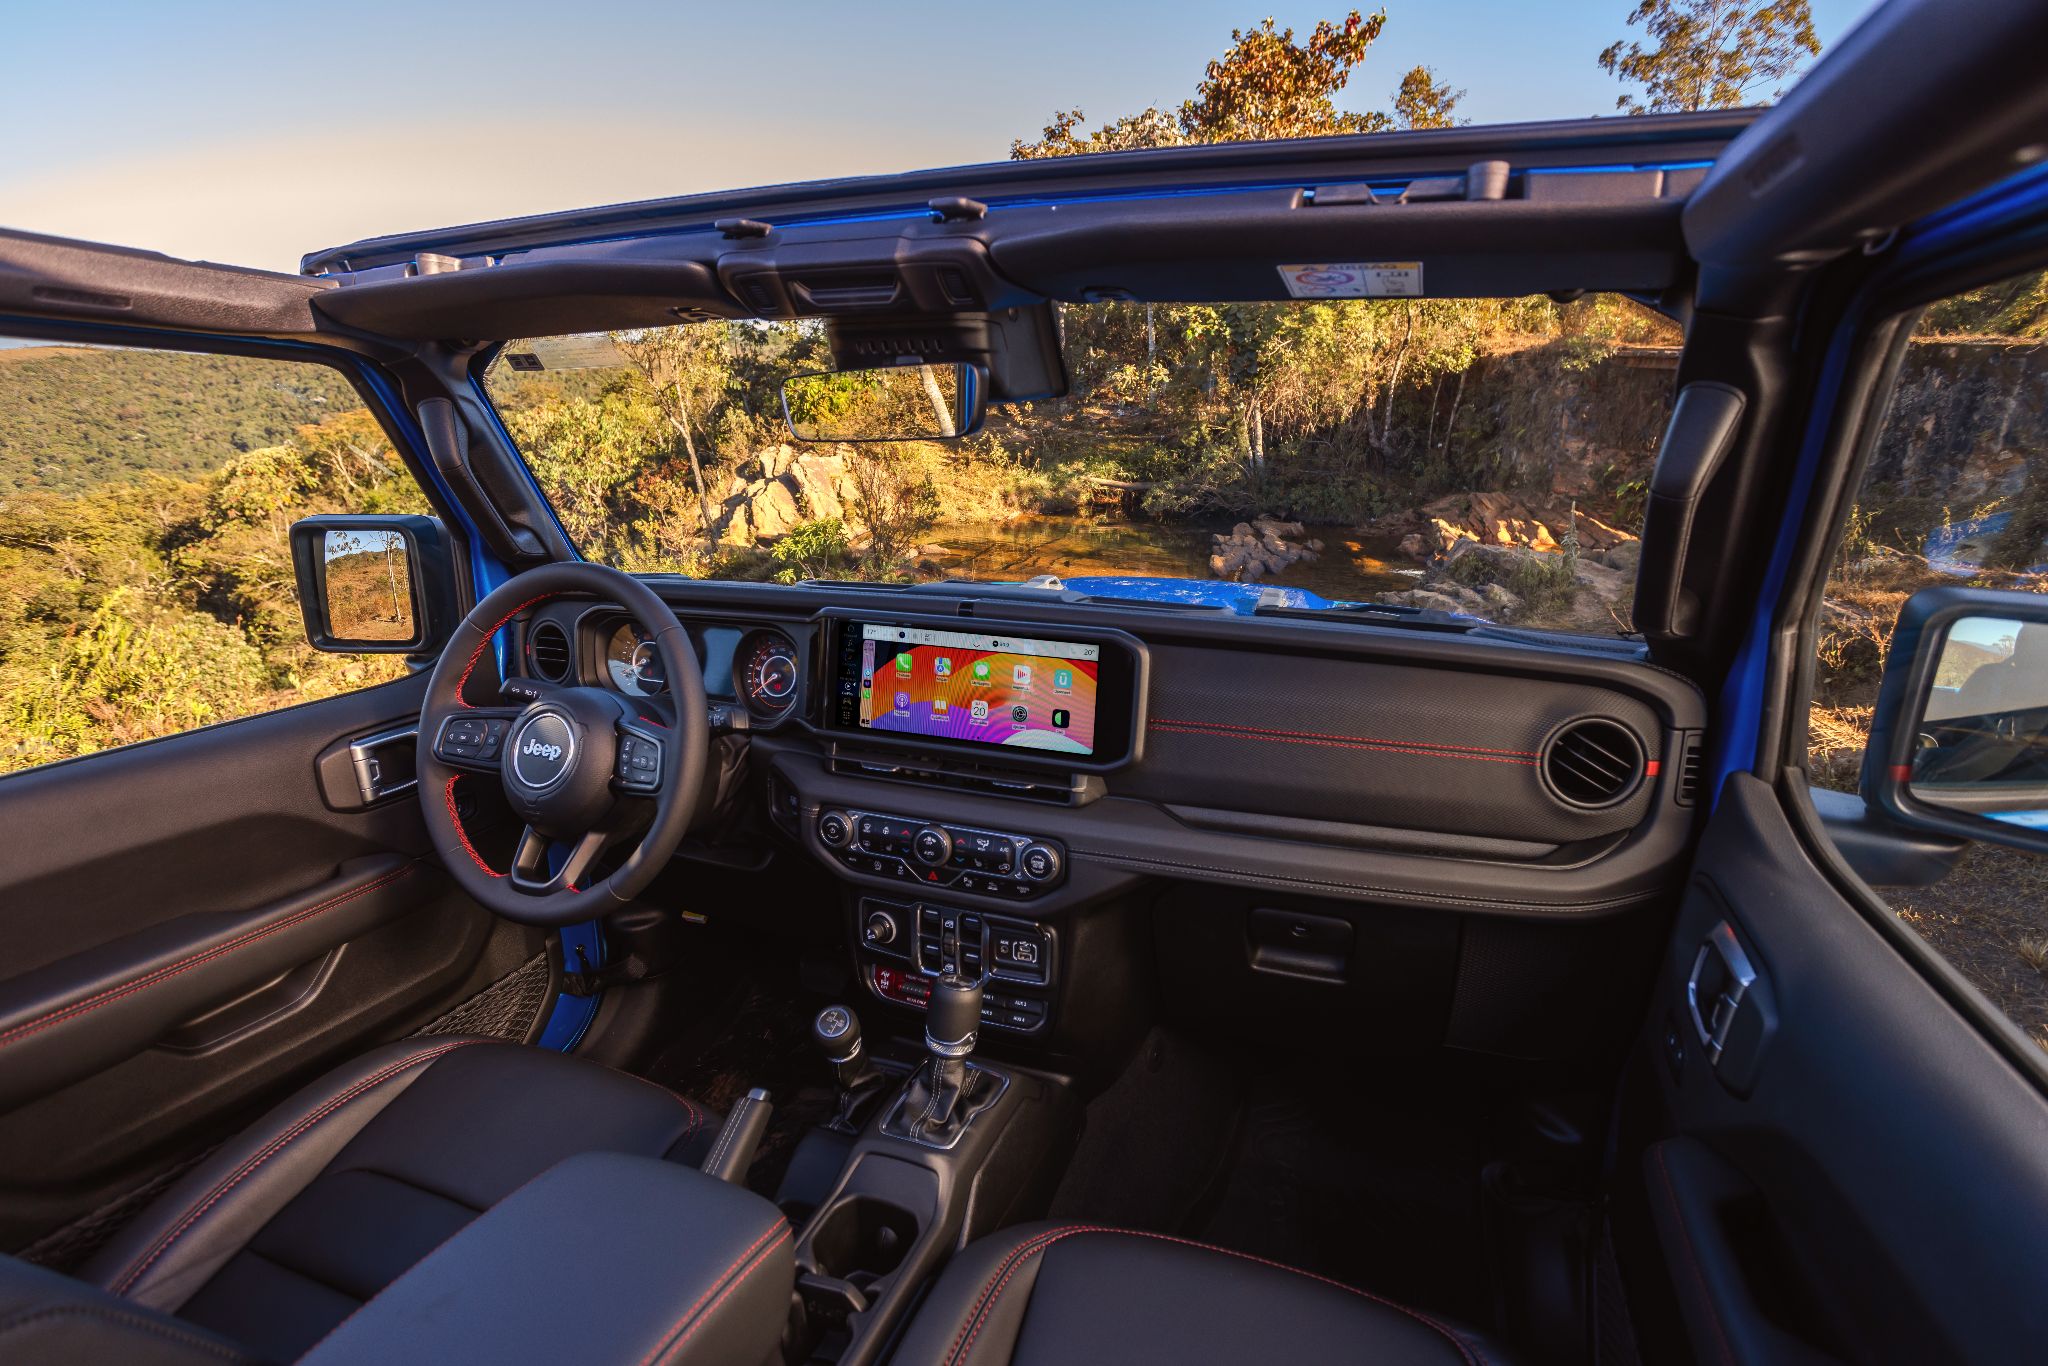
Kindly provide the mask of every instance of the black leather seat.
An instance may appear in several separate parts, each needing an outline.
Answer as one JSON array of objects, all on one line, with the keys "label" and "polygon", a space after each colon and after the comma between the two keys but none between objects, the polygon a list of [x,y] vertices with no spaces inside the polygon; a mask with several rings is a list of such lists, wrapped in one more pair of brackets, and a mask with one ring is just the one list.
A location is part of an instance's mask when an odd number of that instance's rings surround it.
[{"label": "black leather seat", "polygon": [[178,1316],[275,1361],[295,1358],[481,1213],[563,1160],[587,1152],[619,1153],[698,1164],[719,1126],[705,1109],[652,1083],[556,1053],[487,1039],[444,1037],[393,1044],[358,1059],[305,1088],[214,1153],[157,1199],[81,1270],[79,1277],[139,1306]]},{"label": "black leather seat", "polygon": [[1336,1282],[1243,1254],[1156,1234],[1089,1226],[1043,1224],[1018,1227],[979,1241],[954,1259],[918,1312],[891,1366],[1136,1366],[1279,1361],[1502,1366],[1503,1356],[1467,1331]]}]

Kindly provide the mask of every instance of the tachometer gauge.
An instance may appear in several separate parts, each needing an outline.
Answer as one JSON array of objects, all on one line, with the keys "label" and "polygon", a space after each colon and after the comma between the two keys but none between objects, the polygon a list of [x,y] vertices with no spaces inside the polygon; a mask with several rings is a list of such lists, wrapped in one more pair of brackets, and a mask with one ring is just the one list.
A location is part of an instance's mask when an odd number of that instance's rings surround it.
[{"label": "tachometer gauge", "polygon": [[742,698],[751,713],[766,718],[777,718],[787,711],[795,701],[800,673],[796,649],[788,637],[776,630],[760,630],[750,634],[741,641],[736,655]]},{"label": "tachometer gauge", "polygon": [[607,647],[607,671],[611,681],[617,689],[630,695],[645,696],[659,695],[666,690],[665,672],[658,648],[652,639],[635,624],[628,622],[619,625],[610,638]]}]

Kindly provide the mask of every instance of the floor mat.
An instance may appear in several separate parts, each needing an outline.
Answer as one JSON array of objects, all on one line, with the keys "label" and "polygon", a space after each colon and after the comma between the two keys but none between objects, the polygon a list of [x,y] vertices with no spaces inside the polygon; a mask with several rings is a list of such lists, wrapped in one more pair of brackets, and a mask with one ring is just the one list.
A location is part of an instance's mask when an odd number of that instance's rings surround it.
[{"label": "floor mat", "polygon": [[550,973],[547,955],[543,952],[409,1036],[476,1035],[524,1042],[549,1000]]},{"label": "floor mat", "polygon": [[1190,1231],[1192,1237],[1312,1271],[1410,1305],[1476,1323],[1490,1318],[1481,1216],[1477,1118],[1437,1100],[1387,1099],[1387,1090],[1343,1083],[1329,1066],[1313,1077],[1266,1076],[1254,1082],[1227,1175],[1211,1206]]},{"label": "floor mat", "polygon": [[1394,1076],[1367,1062],[1278,1068],[1271,1059],[1207,1047],[1173,1031],[1154,1031],[1119,1080],[1088,1104],[1085,1132],[1054,1200],[1050,1216],[1174,1234],[1263,1257],[1466,1321],[1483,1323],[1490,1317],[1480,1209],[1480,1108],[1436,1076]]},{"label": "floor mat", "polygon": [[1154,1029],[1116,1082],[1089,1102],[1080,1143],[1051,1202],[1048,1218],[1064,1221],[1084,1220],[1179,1235],[1196,1221],[1202,1203],[1226,1172],[1242,1102],[1243,1068],[1170,1032]]},{"label": "floor mat", "polygon": [[752,1087],[767,1089],[775,1108],[747,1178],[748,1187],[771,1198],[803,1133],[835,1115],[837,1099],[829,1074],[810,1043],[810,1025],[815,1012],[827,1003],[822,996],[813,1001],[793,987],[740,982],[729,988],[729,999],[703,1013],[705,1023],[675,1039],[641,1071],[652,1080],[723,1113]]}]

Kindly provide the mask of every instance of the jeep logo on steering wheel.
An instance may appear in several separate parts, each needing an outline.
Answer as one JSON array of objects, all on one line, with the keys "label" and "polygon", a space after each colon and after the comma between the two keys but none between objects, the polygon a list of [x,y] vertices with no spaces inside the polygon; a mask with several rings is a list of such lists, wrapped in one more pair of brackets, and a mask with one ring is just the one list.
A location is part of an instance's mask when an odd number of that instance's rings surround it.
[{"label": "jeep logo on steering wheel", "polygon": [[543,711],[532,716],[516,735],[511,754],[512,773],[518,783],[531,790],[546,790],[561,782],[570,769],[574,748],[573,733],[565,717],[551,711]]}]

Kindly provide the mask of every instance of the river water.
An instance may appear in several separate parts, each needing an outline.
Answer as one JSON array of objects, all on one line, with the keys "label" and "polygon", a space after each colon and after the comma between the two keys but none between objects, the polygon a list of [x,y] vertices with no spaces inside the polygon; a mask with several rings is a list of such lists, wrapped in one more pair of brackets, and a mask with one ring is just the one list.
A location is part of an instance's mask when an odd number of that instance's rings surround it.
[{"label": "river water", "polygon": [[[926,555],[952,574],[983,580],[1020,580],[1043,574],[1067,576],[1122,574],[1210,578],[1208,562],[1213,532],[1228,532],[1231,524],[1193,525],[1145,521],[1106,521],[1076,517],[1028,516],[1000,522],[941,522],[925,535]],[[1350,527],[1308,525],[1305,536],[1325,543],[1319,559],[1298,563],[1259,582],[1304,589],[1333,600],[1364,598],[1417,585],[1420,575],[1413,561],[1401,555],[1391,537],[1365,535]],[[930,553],[939,546],[948,553]]]}]

